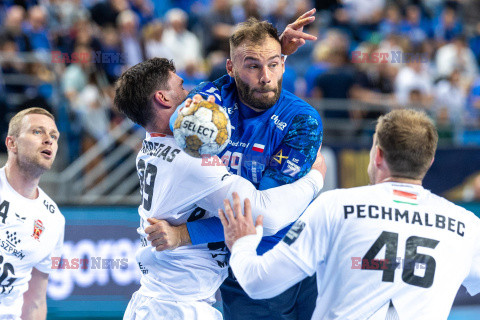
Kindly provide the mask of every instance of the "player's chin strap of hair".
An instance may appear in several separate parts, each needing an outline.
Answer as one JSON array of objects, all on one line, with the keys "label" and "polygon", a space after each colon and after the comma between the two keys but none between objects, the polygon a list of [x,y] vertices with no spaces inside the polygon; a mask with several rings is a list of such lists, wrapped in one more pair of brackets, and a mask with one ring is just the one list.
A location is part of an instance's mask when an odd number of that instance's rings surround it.
[{"label": "player's chin strap of hair", "polygon": [[256,234],[251,234],[243,237],[239,239],[233,244],[232,249],[232,253],[236,250],[250,249],[256,250],[256,249],[262,238],[263,234],[263,225],[259,225],[255,227],[256,231]]}]

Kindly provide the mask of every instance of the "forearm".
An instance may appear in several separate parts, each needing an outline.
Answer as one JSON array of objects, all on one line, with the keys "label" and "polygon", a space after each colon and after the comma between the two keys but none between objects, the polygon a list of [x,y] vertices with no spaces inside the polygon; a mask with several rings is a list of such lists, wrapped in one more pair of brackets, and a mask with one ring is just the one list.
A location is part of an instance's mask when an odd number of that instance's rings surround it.
[{"label": "forearm", "polygon": [[256,235],[252,235],[241,238],[235,242],[232,248],[232,254],[230,260],[230,265],[238,281],[247,294],[254,299],[266,299],[271,298],[281,293],[309,275],[279,251],[274,249],[269,251],[262,256],[257,256],[256,250],[259,240]]},{"label": "forearm", "polygon": [[306,208],[311,201],[316,198],[323,186],[323,177],[320,172],[313,170],[305,176],[292,184],[285,185],[275,188],[262,191],[256,190],[252,184],[243,178],[236,176],[231,176],[232,183],[225,187],[211,194],[197,203],[201,207],[209,211],[217,213],[218,209],[223,207],[223,200],[226,199],[232,200],[232,194],[234,191],[238,193],[241,199],[249,198],[252,205],[252,213],[255,219],[259,215],[263,215],[265,235],[272,235],[296,220]]},{"label": "forearm", "polygon": [[42,320],[46,319],[47,311],[47,306],[46,299],[36,300],[31,299],[29,300],[24,300],[24,303],[22,309],[22,320]]}]

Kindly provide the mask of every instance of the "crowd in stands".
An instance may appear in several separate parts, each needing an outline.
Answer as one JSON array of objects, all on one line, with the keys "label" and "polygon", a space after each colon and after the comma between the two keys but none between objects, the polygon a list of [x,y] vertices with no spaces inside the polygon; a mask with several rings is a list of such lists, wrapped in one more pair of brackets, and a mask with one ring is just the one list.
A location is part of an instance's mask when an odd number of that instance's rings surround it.
[{"label": "crowd in stands", "polygon": [[[60,128],[68,132],[72,141],[78,139],[78,148],[70,152],[72,158],[108,135],[111,128],[122,119],[112,108],[113,85],[116,79],[125,69],[145,59],[160,56],[174,59],[178,74],[185,80],[187,90],[204,80],[214,80],[225,73],[225,61],[228,56],[228,39],[236,23],[251,17],[269,20],[281,31],[298,16],[312,7],[317,8],[316,21],[306,31],[318,36],[318,40],[307,44],[287,59],[283,87],[301,97],[323,99],[353,99],[367,103],[394,106],[408,105],[426,109],[434,115],[440,128],[480,128],[480,0],[445,1],[441,0],[193,0],[3,0],[0,4],[0,106],[3,140],[9,115],[32,104],[45,107],[60,116]],[[325,114],[326,118],[358,118],[374,116],[365,111],[334,111]]]}]

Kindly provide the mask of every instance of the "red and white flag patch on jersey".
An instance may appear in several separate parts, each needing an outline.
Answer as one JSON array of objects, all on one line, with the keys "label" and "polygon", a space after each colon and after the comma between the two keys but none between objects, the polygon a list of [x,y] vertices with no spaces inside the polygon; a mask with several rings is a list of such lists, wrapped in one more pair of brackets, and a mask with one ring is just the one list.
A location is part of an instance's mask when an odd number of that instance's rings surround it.
[{"label": "red and white flag patch on jersey", "polygon": [[258,152],[263,153],[265,147],[266,146],[261,144],[255,143],[252,148],[252,151],[254,151]]},{"label": "red and white flag patch on jersey", "polygon": [[34,223],[34,230],[32,236],[35,239],[39,241],[39,237],[40,237],[42,233],[45,228],[41,220],[35,220]]},{"label": "red and white flag patch on jersey", "polygon": [[415,193],[394,189],[393,192],[393,201],[398,203],[402,203],[414,205],[418,205],[418,195]]}]

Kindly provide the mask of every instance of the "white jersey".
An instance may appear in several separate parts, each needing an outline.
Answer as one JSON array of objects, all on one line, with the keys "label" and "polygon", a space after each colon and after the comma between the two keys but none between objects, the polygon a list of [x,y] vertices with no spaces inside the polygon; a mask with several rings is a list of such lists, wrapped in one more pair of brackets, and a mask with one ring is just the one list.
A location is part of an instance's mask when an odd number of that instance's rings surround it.
[{"label": "white jersey", "polygon": [[[285,279],[303,277],[317,273],[318,287],[317,305],[312,319],[386,319],[387,310],[403,319],[439,320],[447,318],[459,287],[463,284],[472,296],[480,292],[480,220],[472,213],[416,185],[393,183],[382,183],[377,185],[326,192],[316,199],[276,248],[262,257],[255,257],[255,253],[245,248],[245,244],[234,245],[231,261],[232,267],[240,283],[253,294],[266,295],[260,291],[268,289],[265,283],[255,285],[256,275],[266,265],[266,274],[273,270],[277,277]],[[270,265],[277,266],[277,269],[268,269]]]},{"label": "white jersey", "polygon": [[38,187],[39,196],[33,200],[25,198],[14,190],[7,181],[4,166],[0,171],[0,318],[20,318],[23,302],[23,294],[28,290],[28,283],[31,278],[32,267],[44,273],[50,273],[52,264],[51,257],[60,257],[63,242],[65,221],[56,204]]},{"label": "white jersey", "polygon": [[[272,227],[271,232],[275,232],[294,221],[319,191],[318,185],[323,183],[321,175],[318,171],[320,183],[314,173],[292,184],[261,192],[257,191],[253,185],[239,176],[229,174],[225,166],[202,166],[202,159],[193,158],[184,152],[177,146],[173,137],[148,133],[137,158],[137,169],[140,180],[142,196],[142,203],[139,207],[141,245],[136,254],[138,264],[142,273],[140,294],[162,300],[179,301],[210,300],[226,276],[227,267],[226,256],[226,247],[222,244],[211,244],[183,246],[176,249],[159,252],[147,241],[144,230],[150,223],[146,220],[150,217],[167,221],[174,226],[195,220],[218,216],[217,209],[223,207],[223,199],[231,196],[232,191],[237,191],[242,198],[249,197],[252,201],[252,207],[267,216],[267,207],[273,207],[278,219],[266,218],[267,224]],[[286,219],[281,223],[277,223],[283,215]],[[292,210],[288,210],[288,201],[290,201]]]}]

